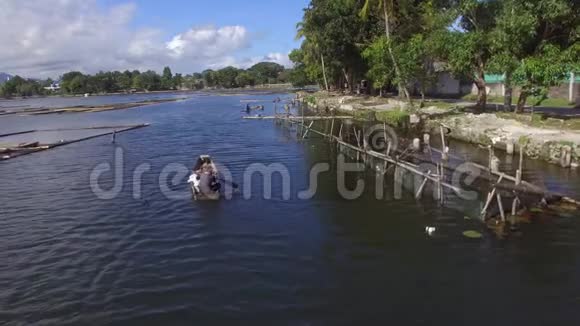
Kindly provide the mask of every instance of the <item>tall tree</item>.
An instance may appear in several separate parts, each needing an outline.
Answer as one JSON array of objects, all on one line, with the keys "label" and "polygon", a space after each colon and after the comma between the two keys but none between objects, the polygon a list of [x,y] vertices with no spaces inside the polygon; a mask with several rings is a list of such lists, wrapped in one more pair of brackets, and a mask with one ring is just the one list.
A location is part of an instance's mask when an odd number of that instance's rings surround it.
[{"label": "tall tree", "polygon": [[[403,76],[393,49],[393,45],[394,43],[391,30],[393,21],[395,18],[395,0],[365,0],[364,5],[360,12],[361,16],[365,18],[369,16],[369,11],[373,8],[381,12],[383,16],[384,21],[386,44],[386,49],[391,61],[397,82],[399,94],[405,97],[410,102],[412,101],[407,87],[405,78]],[[404,6],[407,2],[403,1],[398,1],[400,5]]]},{"label": "tall tree", "polygon": [[472,80],[476,86],[478,91],[477,106],[480,110],[484,110],[487,103],[487,87],[485,79],[485,75],[488,64],[493,55],[491,43],[493,39],[491,35],[495,26],[497,14],[501,4],[501,0],[488,0],[484,1],[474,0],[459,0],[455,6],[455,10],[457,19],[452,30],[440,34],[436,42],[439,56],[447,62],[454,75]]},{"label": "tall tree", "polygon": [[174,84],[172,70],[168,67],[163,68],[163,73],[161,79],[161,83],[160,87],[165,90],[169,90],[174,88]]}]

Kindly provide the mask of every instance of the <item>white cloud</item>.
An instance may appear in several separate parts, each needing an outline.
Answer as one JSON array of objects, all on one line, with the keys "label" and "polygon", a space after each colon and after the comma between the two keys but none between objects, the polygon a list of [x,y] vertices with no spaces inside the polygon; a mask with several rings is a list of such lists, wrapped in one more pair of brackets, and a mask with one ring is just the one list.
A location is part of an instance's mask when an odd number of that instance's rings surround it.
[{"label": "white cloud", "polygon": [[248,34],[245,28],[241,26],[227,26],[216,29],[215,27],[207,26],[208,27],[193,28],[183,33],[174,36],[172,40],[165,45],[171,57],[178,58],[186,57],[196,59],[203,59],[219,57],[241,48],[247,47],[249,42]]},{"label": "white cloud", "polygon": [[244,26],[205,26],[195,27],[166,39],[162,30],[150,27],[134,30],[130,25],[137,7],[134,3],[123,4],[104,9],[94,0],[0,0],[0,71],[34,77],[56,76],[68,70],[80,70],[91,74],[99,70],[126,69],[150,69],[159,70],[167,64],[176,72],[191,72],[209,67],[219,68],[229,65],[248,66],[259,61],[271,61],[289,65],[287,54],[272,53],[265,56],[241,60],[237,59],[239,52],[250,47],[251,43],[250,34]]}]

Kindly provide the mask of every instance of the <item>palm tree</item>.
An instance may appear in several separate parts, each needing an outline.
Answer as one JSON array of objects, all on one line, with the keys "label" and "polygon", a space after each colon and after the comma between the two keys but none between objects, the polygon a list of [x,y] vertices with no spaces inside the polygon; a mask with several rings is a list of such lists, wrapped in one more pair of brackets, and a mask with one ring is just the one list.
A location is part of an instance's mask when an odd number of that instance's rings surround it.
[{"label": "palm tree", "polygon": [[371,6],[378,10],[382,10],[385,22],[385,35],[387,39],[387,47],[391,61],[392,61],[396,76],[398,77],[398,84],[399,94],[404,96],[411,104],[411,99],[407,87],[400,79],[401,73],[396,59],[392,48],[391,27],[391,22],[393,18],[394,8],[394,0],[365,0],[364,5],[360,13],[361,17],[366,19],[369,14]]},{"label": "palm tree", "polygon": [[[296,24],[297,32],[295,39],[298,40],[302,38],[307,38],[307,33],[303,22],[300,22]],[[321,51],[316,52],[320,52],[321,65],[323,74],[323,81],[324,79],[325,87],[326,91],[330,90],[329,89],[328,83],[326,75],[325,63],[324,62],[324,57]],[[319,50],[318,44],[314,39],[314,37],[309,37],[310,39],[313,43],[316,49],[317,50]]]}]

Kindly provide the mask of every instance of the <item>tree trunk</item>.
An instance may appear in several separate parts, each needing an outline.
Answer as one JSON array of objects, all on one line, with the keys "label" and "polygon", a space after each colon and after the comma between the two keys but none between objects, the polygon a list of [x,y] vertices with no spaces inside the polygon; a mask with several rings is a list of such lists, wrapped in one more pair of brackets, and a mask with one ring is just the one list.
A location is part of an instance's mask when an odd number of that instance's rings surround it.
[{"label": "tree trunk", "polygon": [[[386,37],[388,41],[388,50],[395,72],[396,76],[400,79],[401,73],[396,59],[393,53],[391,41],[390,24],[390,19],[388,10],[387,5],[387,0],[383,0],[383,7],[385,23],[385,31]],[[399,96],[404,96],[410,104],[413,104],[406,86],[399,80],[398,85]]]},{"label": "tree trunk", "polygon": [[478,90],[477,100],[477,104],[476,105],[478,109],[480,112],[485,110],[486,109],[487,101],[487,94],[485,78],[484,72],[481,68],[477,73],[477,77],[475,79],[475,83]]},{"label": "tree trunk", "polygon": [[504,82],[505,91],[504,98],[504,111],[510,112],[511,111],[512,99],[513,91],[511,77],[511,72],[507,72],[506,75]]},{"label": "tree trunk", "polygon": [[524,108],[527,100],[528,94],[523,90],[522,90],[519,97],[517,105],[515,111],[515,113],[522,113],[524,112]]},{"label": "tree trunk", "polygon": [[324,60],[322,53],[321,56],[321,63],[323,72],[323,76],[325,85],[326,91],[329,91],[329,87],[326,75]]},{"label": "tree trunk", "polygon": [[349,93],[350,93],[350,81],[349,76],[345,68],[342,69],[344,75],[345,81],[344,90]]}]

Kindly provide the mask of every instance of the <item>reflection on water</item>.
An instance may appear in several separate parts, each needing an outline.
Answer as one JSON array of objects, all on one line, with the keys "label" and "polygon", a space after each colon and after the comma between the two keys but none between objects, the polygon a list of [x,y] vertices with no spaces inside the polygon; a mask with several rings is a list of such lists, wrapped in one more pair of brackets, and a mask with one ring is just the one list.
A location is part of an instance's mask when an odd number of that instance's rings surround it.
[{"label": "reflection on water", "polygon": [[[110,201],[98,200],[88,185],[90,171],[99,163],[114,161],[115,146],[107,139],[99,138],[0,163],[0,321],[16,324],[192,324],[238,323],[247,324],[352,324],[373,321],[383,324],[512,325],[577,324],[580,287],[580,217],[576,212],[566,217],[541,217],[522,227],[522,235],[502,241],[489,234],[478,221],[465,219],[465,210],[480,204],[451,199],[444,208],[428,198],[417,202],[410,193],[396,201],[388,188],[383,200],[376,200],[370,187],[357,201],[343,200],[336,191],[335,148],[315,135],[303,142],[294,141],[290,131],[276,127],[272,121],[241,121],[242,100],[257,96],[207,97],[129,110],[72,115],[0,118],[0,129],[19,130],[93,125],[151,123],[151,127],[120,134],[116,143],[125,149],[121,194]],[[239,183],[247,166],[253,163],[284,163],[292,177],[292,194],[307,188],[310,167],[317,162],[329,162],[333,169],[320,175],[318,195],[309,200],[282,200],[280,178],[273,178],[273,199],[263,200],[261,182],[252,190],[252,199],[244,200],[239,192],[231,201],[205,203],[164,198],[158,185],[160,172],[169,163],[193,164],[196,155],[210,153],[215,160],[227,166]],[[525,163],[530,175],[541,175],[547,180],[568,180],[561,185],[580,194],[578,179],[566,171],[534,163]],[[134,167],[147,162],[152,168],[143,175],[142,198],[137,200],[132,196]],[[370,186],[375,179],[370,171],[347,176],[349,186],[362,177]],[[482,240],[466,240],[460,233],[473,228],[485,234]],[[432,238],[424,234],[426,224],[438,229]],[[112,186],[112,175],[106,174],[101,182]],[[266,114],[273,114],[272,104],[267,104]],[[263,96],[270,101],[280,95]],[[185,181],[175,187],[186,189]]]}]

